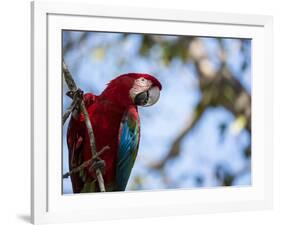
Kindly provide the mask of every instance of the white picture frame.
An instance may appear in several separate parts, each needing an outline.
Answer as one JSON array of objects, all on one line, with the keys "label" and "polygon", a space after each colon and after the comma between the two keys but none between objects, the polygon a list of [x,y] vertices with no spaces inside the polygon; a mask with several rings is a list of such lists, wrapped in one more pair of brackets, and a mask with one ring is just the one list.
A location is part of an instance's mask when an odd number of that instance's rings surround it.
[{"label": "white picture frame", "polygon": [[[174,215],[182,215],[190,213],[202,213],[262,209],[272,208],[273,196],[273,95],[272,34],[272,16],[245,15],[222,13],[191,12],[187,11],[142,8],[112,7],[80,3],[32,1],[32,148],[32,179],[31,216],[33,224],[126,218],[163,216]],[[252,185],[248,187],[227,187],[185,190],[149,191],[144,192],[124,193],[89,194],[65,196],[61,194],[60,136],[61,116],[60,106],[61,102],[56,100],[61,93],[61,83],[56,78],[58,73],[61,73],[61,62],[60,33],[62,29],[70,29],[153,33],[178,34],[209,36],[244,37],[253,39],[252,64],[252,82],[253,88],[252,99],[252,147],[253,151],[252,164]]]}]

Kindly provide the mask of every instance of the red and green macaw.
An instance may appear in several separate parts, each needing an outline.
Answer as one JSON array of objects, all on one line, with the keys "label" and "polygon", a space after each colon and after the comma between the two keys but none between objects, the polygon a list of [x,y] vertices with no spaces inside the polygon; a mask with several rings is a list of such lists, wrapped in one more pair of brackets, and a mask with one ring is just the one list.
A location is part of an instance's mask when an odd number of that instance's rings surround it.
[{"label": "red and green macaw", "polygon": [[[105,162],[104,175],[103,174],[106,191],[124,191],[126,186],[137,155],[140,138],[140,123],[137,106],[150,106],[156,103],[160,96],[161,84],[156,78],[148,74],[133,73],[129,73],[117,77],[111,81],[101,95],[97,96],[90,93],[84,94],[84,100],[94,132],[97,151],[100,151],[104,146],[109,146],[109,150],[102,153],[100,157]],[[67,134],[67,141],[69,153],[69,164],[70,170],[80,165],[92,157],[90,146],[89,137],[84,121],[84,117],[82,113],[74,111],[69,122]],[[96,192],[100,190],[95,178],[95,172],[89,166],[79,172],[71,174],[72,187],[74,193],[89,192]]]}]

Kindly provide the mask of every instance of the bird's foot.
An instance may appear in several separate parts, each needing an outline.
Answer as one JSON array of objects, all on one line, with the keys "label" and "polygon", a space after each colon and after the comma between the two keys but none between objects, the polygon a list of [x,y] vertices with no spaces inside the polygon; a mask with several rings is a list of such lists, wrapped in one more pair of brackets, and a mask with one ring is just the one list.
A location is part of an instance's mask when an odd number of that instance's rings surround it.
[{"label": "bird's foot", "polygon": [[83,98],[83,96],[84,92],[79,88],[75,91],[70,91],[66,92],[66,95],[71,98],[74,99],[74,98],[78,98],[82,100]]},{"label": "bird's foot", "polygon": [[91,171],[96,171],[94,170],[100,169],[103,174],[105,171],[105,161],[100,159],[95,161],[94,162],[90,168]]}]

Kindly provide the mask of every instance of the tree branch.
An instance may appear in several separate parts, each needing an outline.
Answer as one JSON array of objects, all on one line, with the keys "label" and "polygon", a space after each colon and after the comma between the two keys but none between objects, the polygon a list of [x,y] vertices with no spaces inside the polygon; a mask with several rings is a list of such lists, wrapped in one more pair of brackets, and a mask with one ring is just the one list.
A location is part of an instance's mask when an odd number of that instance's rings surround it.
[{"label": "tree branch", "polygon": [[152,165],[150,166],[154,169],[159,169],[157,170],[163,169],[167,161],[178,156],[180,152],[180,145],[185,136],[190,132],[200,119],[202,116],[207,106],[208,105],[200,101],[196,107],[195,111],[193,114],[191,119],[182,130],[178,135],[172,145],[167,154],[163,159]]},{"label": "tree branch", "polygon": [[67,178],[74,173],[80,172],[83,169],[87,167],[92,164],[93,164],[94,161],[99,158],[100,155],[105,151],[109,149],[109,146],[106,146],[103,148],[95,155],[90,159],[81,164],[80,166],[76,167],[70,171],[64,174],[63,173],[63,178]]},{"label": "tree branch", "polygon": [[[79,107],[85,118],[85,125],[86,125],[90,141],[91,152],[93,157],[97,155],[97,153],[94,134],[91,123],[83,98],[77,100],[81,94],[81,90],[77,88],[77,86],[74,80],[73,79],[71,74],[66,65],[64,61],[63,60],[62,67],[62,71],[67,85],[73,98],[73,101],[75,101],[75,103],[71,104],[70,108],[67,110],[66,114],[63,115],[63,123],[64,123],[70,114],[70,113],[76,106],[76,104],[80,103]],[[103,177],[100,168],[96,168],[95,171],[99,186],[101,192],[106,192]],[[97,156],[93,161],[93,163],[98,161]]]}]

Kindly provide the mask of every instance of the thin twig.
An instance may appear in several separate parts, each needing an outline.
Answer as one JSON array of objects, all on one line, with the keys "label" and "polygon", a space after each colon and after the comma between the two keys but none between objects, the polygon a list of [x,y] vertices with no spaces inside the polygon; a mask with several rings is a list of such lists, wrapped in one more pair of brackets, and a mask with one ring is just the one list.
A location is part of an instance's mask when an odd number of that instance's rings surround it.
[{"label": "thin twig", "polygon": [[163,169],[167,161],[178,156],[180,154],[181,148],[181,143],[185,136],[191,131],[201,118],[207,107],[207,104],[205,103],[200,102],[196,107],[195,111],[192,116],[188,121],[182,130],[178,135],[176,138],[167,154],[165,155],[163,159],[150,165],[151,168],[159,170]]},{"label": "thin twig", "polygon": [[105,146],[105,147],[100,150],[102,151],[100,151],[95,155],[91,158],[80,165],[81,166],[76,167],[70,171],[64,174],[63,175],[64,180],[66,178],[67,178],[74,173],[80,172],[82,170],[87,167],[91,164],[105,151],[109,149],[109,146]]},{"label": "thin twig", "polygon": [[78,105],[79,104],[79,100],[78,98],[74,98],[71,104],[64,113],[63,116],[63,124],[65,123],[67,119],[73,111]]},{"label": "thin twig", "polygon": [[78,90],[78,89],[74,80],[73,79],[71,74],[66,65],[64,61],[63,60],[62,66],[62,70],[66,83],[67,84],[70,91],[74,92]]},{"label": "thin twig", "polygon": [[[80,108],[82,113],[84,114],[85,120],[84,119],[87,128],[90,141],[90,144],[92,156],[96,156],[97,155],[97,151],[96,149],[94,133],[92,127],[87,110],[84,102],[83,99],[80,99]],[[67,84],[70,91],[74,94],[73,99],[75,95],[76,92],[77,94],[79,89],[78,89],[74,80],[73,79],[71,74],[66,65],[64,61],[63,60],[62,66],[62,70],[66,83]],[[96,174],[99,185],[99,187],[101,192],[106,192],[103,178],[100,168],[96,168]],[[66,122],[67,117],[63,118]],[[70,114],[69,112],[68,117]],[[93,160],[96,161],[97,159]]]}]

